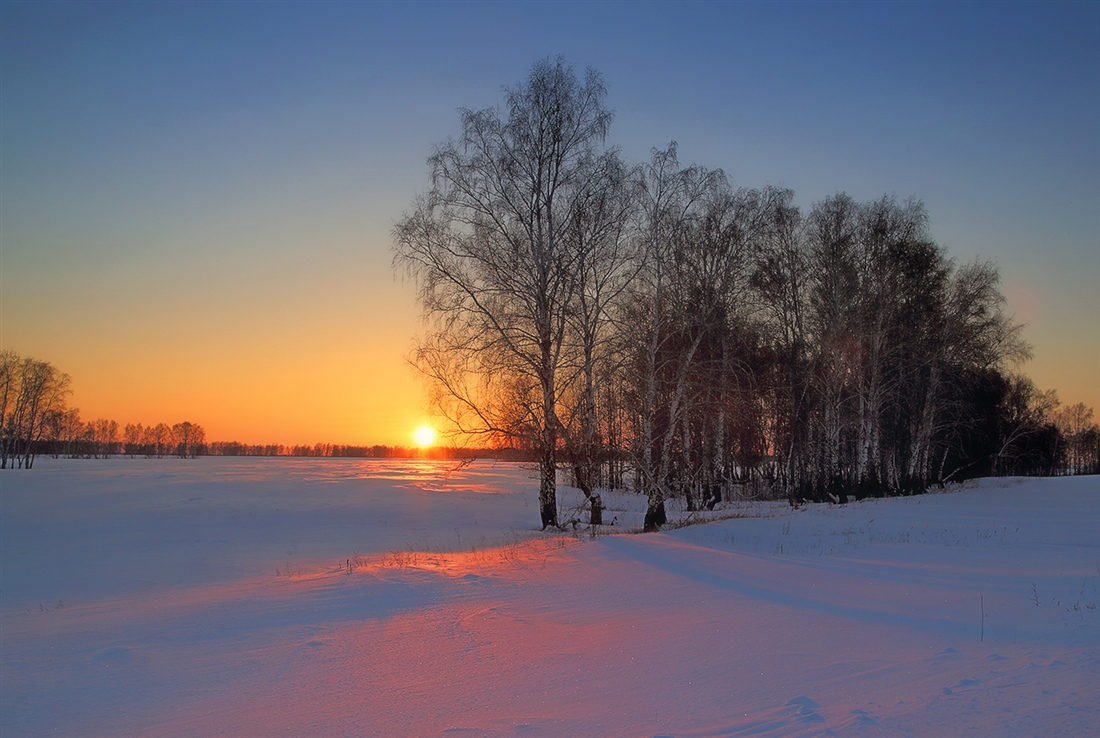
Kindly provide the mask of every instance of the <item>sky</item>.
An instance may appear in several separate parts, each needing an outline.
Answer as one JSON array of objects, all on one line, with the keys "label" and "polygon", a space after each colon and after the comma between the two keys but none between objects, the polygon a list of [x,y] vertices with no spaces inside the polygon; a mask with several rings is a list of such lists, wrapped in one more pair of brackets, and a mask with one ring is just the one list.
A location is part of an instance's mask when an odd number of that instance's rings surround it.
[{"label": "sky", "polygon": [[535,60],[560,54],[580,72],[590,65],[603,75],[616,116],[608,140],[635,162],[675,139],[682,161],[726,170],[735,186],[789,186],[802,209],[842,190],[861,202],[887,195],[924,200],[934,238],[961,262],[990,258],[999,266],[1009,310],[1024,328],[1035,357],[1021,369],[1064,401],[1100,408],[1100,3],[537,3],[94,3],[0,2],[0,347],[48,361],[72,376],[72,404],[87,419],[106,416],[122,423],[199,422],[211,440],[269,443],[412,444],[414,430],[429,419],[424,385],[405,359],[421,326],[414,285],[391,269],[393,224],[429,184],[426,160],[434,145],[460,133],[459,109],[500,106],[503,88],[523,81]]}]

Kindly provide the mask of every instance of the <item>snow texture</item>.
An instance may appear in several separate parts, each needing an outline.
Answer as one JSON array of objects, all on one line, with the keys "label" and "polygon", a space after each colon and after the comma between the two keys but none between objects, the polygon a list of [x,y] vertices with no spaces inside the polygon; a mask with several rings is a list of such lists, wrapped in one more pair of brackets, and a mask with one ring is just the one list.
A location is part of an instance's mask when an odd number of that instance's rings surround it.
[{"label": "snow texture", "polygon": [[[984,480],[938,494],[796,509],[773,503],[731,505],[714,513],[727,519],[649,535],[629,535],[640,522],[645,500],[626,494],[606,494],[608,526],[594,535],[582,526],[567,534],[538,532],[537,483],[531,470],[511,464],[323,459],[39,460],[33,470],[0,473],[0,733],[4,736],[764,736],[1099,735],[1100,719],[1100,481],[1097,477]],[[562,519],[579,518],[579,492],[563,487]]]}]

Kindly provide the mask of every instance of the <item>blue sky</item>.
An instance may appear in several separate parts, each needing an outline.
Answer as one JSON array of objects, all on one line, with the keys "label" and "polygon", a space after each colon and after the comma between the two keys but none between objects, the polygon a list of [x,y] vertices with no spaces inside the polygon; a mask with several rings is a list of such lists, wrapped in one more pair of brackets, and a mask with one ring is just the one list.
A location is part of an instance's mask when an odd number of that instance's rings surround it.
[{"label": "blue sky", "polygon": [[[121,420],[170,420],[177,415],[236,418],[207,423],[210,436],[289,442],[396,442],[423,399],[401,357],[417,327],[413,290],[390,273],[390,228],[416,192],[427,188],[425,160],[433,144],[459,132],[457,108],[498,105],[502,87],[522,81],[535,59],[562,54],[579,69],[589,65],[603,73],[616,116],[610,139],[635,161],[675,139],[683,161],[726,169],[736,185],[791,187],[802,207],[841,190],[862,201],[888,194],[925,200],[934,237],[960,259],[991,258],[1000,265],[1011,310],[1025,323],[1037,356],[1024,370],[1071,402],[1100,405],[1100,3],[90,3],[4,3],[0,19],[0,345],[53,361],[74,376],[74,405]],[[383,399],[362,388],[388,387]]]}]

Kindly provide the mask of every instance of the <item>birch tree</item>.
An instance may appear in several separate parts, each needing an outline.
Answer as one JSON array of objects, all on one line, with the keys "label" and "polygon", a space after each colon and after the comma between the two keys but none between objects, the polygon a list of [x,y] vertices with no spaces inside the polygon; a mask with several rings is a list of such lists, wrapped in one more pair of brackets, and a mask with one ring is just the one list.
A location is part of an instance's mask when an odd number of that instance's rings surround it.
[{"label": "birch tree", "polygon": [[70,392],[70,378],[46,361],[20,357],[12,351],[5,351],[0,354],[0,467],[32,468],[39,442],[43,439],[51,418],[65,411],[66,399]]},{"label": "birch tree", "polygon": [[572,358],[571,377],[566,380],[571,387],[565,409],[568,416],[563,425],[576,483],[590,504],[590,525],[602,524],[602,501],[598,491],[607,454],[608,432],[601,438],[601,427],[607,428],[614,411],[607,398],[621,367],[619,330],[614,313],[640,267],[629,227],[635,203],[636,172],[625,166],[615,152],[608,152],[598,160],[595,175],[572,211],[574,222],[566,232],[576,280],[567,315],[567,356]]},{"label": "birch tree", "polygon": [[565,360],[568,311],[578,284],[576,257],[569,249],[568,231],[577,224],[577,210],[600,177],[598,164],[612,116],[605,104],[606,90],[599,74],[589,68],[582,82],[561,58],[537,62],[525,82],[506,91],[504,109],[462,110],[462,135],[438,146],[429,160],[432,186],[394,228],[396,262],[416,278],[428,329],[413,360],[435,385],[439,408],[461,431],[494,435],[529,443],[538,454],[540,473],[539,505],[543,527],[557,525],[556,474],[561,433],[558,406],[563,388],[558,374]]}]

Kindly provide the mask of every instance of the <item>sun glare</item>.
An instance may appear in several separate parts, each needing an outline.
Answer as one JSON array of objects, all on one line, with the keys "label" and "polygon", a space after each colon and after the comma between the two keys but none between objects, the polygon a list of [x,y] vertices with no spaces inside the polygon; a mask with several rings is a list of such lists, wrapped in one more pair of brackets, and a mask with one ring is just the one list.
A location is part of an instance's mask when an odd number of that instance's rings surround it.
[{"label": "sun glare", "polygon": [[418,428],[414,434],[416,442],[420,447],[427,447],[432,445],[436,438],[436,431],[430,426],[425,425]]}]

